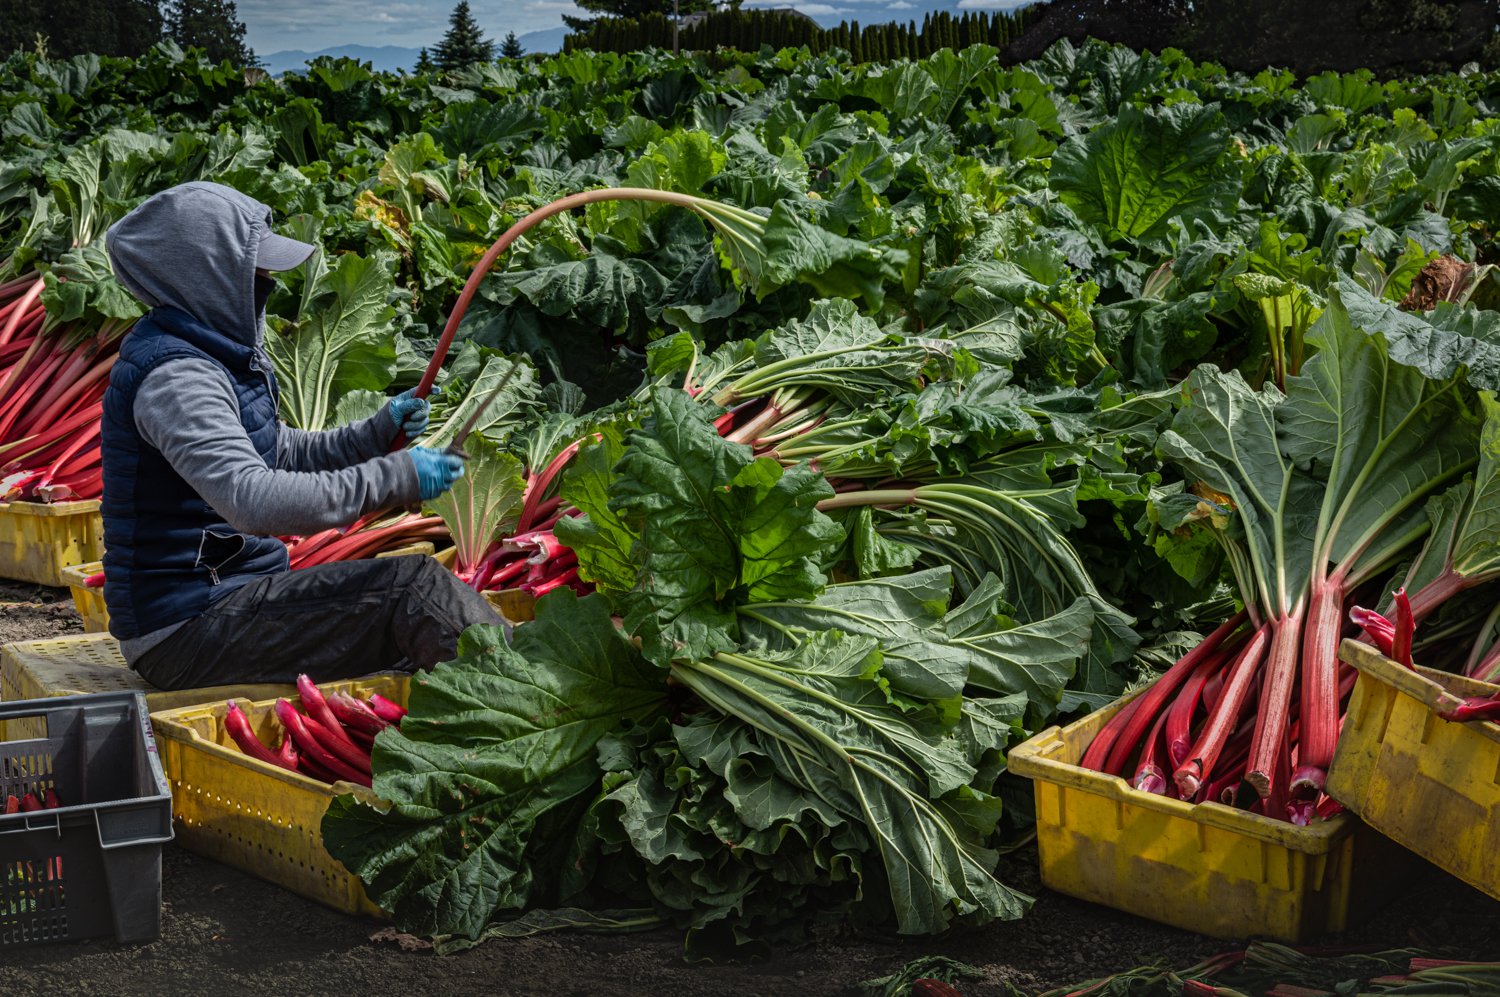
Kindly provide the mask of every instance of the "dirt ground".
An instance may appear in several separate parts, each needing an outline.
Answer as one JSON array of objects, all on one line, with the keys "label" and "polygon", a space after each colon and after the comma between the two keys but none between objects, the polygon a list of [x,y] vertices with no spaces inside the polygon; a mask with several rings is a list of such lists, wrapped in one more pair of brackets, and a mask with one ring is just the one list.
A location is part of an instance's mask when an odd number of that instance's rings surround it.
[{"label": "dirt ground", "polygon": [[[227,992],[296,996],[340,992],[366,995],[476,993],[496,995],[736,995],[836,995],[924,955],[942,954],[983,969],[985,979],[962,986],[965,997],[1013,997],[1160,960],[1183,968],[1210,954],[1243,947],[1166,927],[1047,891],[1039,883],[1034,853],[1021,853],[1006,861],[1002,878],[1037,897],[1035,908],[1023,920],[939,938],[906,939],[832,932],[783,949],[770,961],[751,965],[688,965],[681,960],[680,938],[668,930],[616,936],[569,934],[490,942],[458,955],[440,957],[370,940],[379,923],[333,912],[218,863],[169,845],[164,852],[162,938],[154,944],[122,947],[103,941],[6,951],[0,955],[0,994],[118,995]],[[1500,959],[1500,904],[1429,867],[1409,893],[1342,936],[1320,940],[1323,945],[1384,949],[1411,946],[1454,957]],[[81,630],[65,592],[0,583],[0,643]]]}]

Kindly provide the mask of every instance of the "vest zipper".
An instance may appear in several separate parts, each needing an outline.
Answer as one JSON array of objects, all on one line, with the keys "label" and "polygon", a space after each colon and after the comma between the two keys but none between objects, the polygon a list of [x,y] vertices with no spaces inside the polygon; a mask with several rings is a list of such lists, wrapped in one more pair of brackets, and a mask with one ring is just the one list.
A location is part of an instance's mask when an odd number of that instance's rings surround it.
[{"label": "vest zipper", "polygon": [[251,369],[263,375],[270,397],[273,403],[273,417],[277,417],[279,410],[279,392],[277,384],[272,379],[269,366],[262,366],[260,359],[263,354],[259,348],[253,348],[249,365]]}]

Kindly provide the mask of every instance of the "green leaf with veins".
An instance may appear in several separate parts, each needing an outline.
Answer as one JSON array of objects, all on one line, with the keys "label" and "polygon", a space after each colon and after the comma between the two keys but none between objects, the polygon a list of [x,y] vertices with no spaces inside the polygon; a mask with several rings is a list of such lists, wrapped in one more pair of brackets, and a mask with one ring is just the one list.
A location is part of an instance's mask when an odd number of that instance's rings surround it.
[{"label": "green leaf with veins", "polygon": [[477,565],[491,546],[514,529],[523,503],[525,487],[525,469],[517,458],[500,450],[482,435],[475,433],[466,440],[465,451],[469,456],[464,474],[450,491],[427,503],[428,507],[442,518],[452,536],[457,552],[457,569],[464,573]]},{"label": "green leaf with veins", "polygon": [[313,431],[328,426],[340,396],[355,389],[382,390],[389,385],[397,370],[395,337],[391,322],[396,310],[389,304],[394,288],[390,258],[380,254],[367,258],[345,253],[332,268],[324,270],[303,297],[307,304],[298,321],[267,337],[266,348],[273,362],[281,392],[281,415],[289,425]]},{"label": "green leaf with veins", "polygon": [[638,573],[631,589],[610,593],[624,614],[626,628],[643,638],[648,656],[662,664],[677,656],[701,656],[735,644],[734,604],[745,601],[812,598],[826,583],[821,566],[844,539],[841,527],[817,509],[817,503],[834,492],[817,473],[801,468],[787,470],[770,458],[754,459],[749,447],[725,441],[715,430],[704,407],[679,390],[657,388],[652,394],[652,425],[632,432],[610,488],[609,508],[636,534],[630,555]]},{"label": "green leaf with veins", "polygon": [[1184,103],[1144,111],[1132,105],[1123,106],[1113,120],[1065,142],[1052,157],[1051,186],[1082,220],[1103,225],[1112,237],[1148,242],[1166,237],[1171,222],[1233,215],[1241,190],[1240,170],[1228,157],[1231,136],[1227,123],[1216,106]]},{"label": "green leaf with veins", "polygon": [[609,505],[609,488],[615,477],[614,468],[626,448],[621,430],[612,426],[601,429],[601,439],[581,447],[564,472],[560,493],[563,500],[583,512],[584,516],[560,518],[554,527],[556,537],[578,555],[580,577],[605,592],[627,591],[635,585],[638,570],[630,553],[637,536]]},{"label": "green leaf with veins", "polygon": [[516,630],[508,647],[501,627],[472,626],[460,639],[457,657],[414,679],[403,725],[381,732],[373,749],[374,792],[390,805],[378,809],[345,795],[332,801],[322,823],[323,840],[330,853],[364,881],[370,894],[408,932],[477,938],[497,912],[522,908],[545,893],[557,871],[526,861],[538,819],[598,787],[597,742],[624,720],[646,720],[664,709],[665,691],[659,671],[645,662],[611,623],[603,598],[580,599],[561,589],[538,601],[536,621]]}]

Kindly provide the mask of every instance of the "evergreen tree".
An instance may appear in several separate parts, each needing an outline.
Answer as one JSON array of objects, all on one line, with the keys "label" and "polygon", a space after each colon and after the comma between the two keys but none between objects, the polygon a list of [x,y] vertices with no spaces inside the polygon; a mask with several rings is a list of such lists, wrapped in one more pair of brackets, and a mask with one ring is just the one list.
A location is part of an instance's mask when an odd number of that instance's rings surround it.
[{"label": "evergreen tree", "polygon": [[482,32],[472,15],[467,0],[460,0],[451,13],[447,32],[436,47],[434,55],[438,67],[446,71],[458,70],[475,63],[492,61],[494,52],[494,43],[484,37]]},{"label": "evergreen tree", "polygon": [[513,30],[507,34],[500,48],[500,55],[505,58],[510,59],[520,58],[525,54],[522,46]]},{"label": "evergreen tree", "polygon": [[419,74],[430,74],[436,69],[436,65],[433,61],[426,47],[419,49],[419,55],[413,72]]},{"label": "evergreen tree", "polygon": [[170,0],[165,6],[165,34],[183,48],[201,47],[213,61],[227,60],[236,66],[251,67],[258,65],[258,61],[244,39],[246,27],[238,18],[234,0]]}]

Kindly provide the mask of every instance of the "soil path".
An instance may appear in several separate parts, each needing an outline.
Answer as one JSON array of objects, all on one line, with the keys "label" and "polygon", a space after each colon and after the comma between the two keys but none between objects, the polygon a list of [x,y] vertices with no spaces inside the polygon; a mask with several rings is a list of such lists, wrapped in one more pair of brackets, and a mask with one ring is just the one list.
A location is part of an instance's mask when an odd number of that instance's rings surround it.
[{"label": "soil path", "polygon": [[[103,941],[7,951],[0,955],[0,994],[120,995],[226,993],[297,995],[442,994],[717,997],[836,995],[923,955],[942,954],[984,969],[985,979],[963,988],[968,997],[1013,997],[1159,960],[1182,968],[1209,954],[1239,947],[1077,901],[1041,888],[1032,852],[1008,859],[1002,872],[1004,879],[1038,898],[1032,913],[1020,921],[939,938],[905,939],[830,931],[779,951],[771,961],[754,965],[688,965],[681,960],[680,938],[668,930],[617,936],[570,934],[488,943],[454,956],[440,957],[370,940],[381,924],[335,913],[231,868],[168,845],[164,853],[162,939],[150,945],[118,947]],[[1393,948],[1410,945],[1469,958],[1500,958],[1500,904],[1431,869],[1408,895],[1342,937],[1326,939],[1325,944]],[[0,644],[82,630],[64,592],[0,583]]]}]

